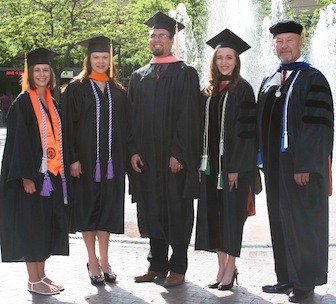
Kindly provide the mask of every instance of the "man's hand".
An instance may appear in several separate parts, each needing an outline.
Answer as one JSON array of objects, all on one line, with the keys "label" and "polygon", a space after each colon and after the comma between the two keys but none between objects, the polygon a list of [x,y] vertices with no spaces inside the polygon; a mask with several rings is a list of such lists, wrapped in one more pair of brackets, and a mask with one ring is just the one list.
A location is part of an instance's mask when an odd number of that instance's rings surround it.
[{"label": "man's hand", "polygon": [[233,186],[236,190],[238,187],[238,173],[228,173],[229,185],[229,190],[231,191],[233,188]]},{"label": "man's hand", "polygon": [[134,154],[131,158],[131,164],[133,168],[136,172],[141,173],[142,171],[140,167],[139,168],[139,164],[143,167],[144,165],[139,155],[140,154]]},{"label": "man's hand", "polygon": [[294,179],[297,184],[301,186],[302,186],[306,185],[309,181],[310,174],[308,173],[297,173],[299,174],[294,174]]}]

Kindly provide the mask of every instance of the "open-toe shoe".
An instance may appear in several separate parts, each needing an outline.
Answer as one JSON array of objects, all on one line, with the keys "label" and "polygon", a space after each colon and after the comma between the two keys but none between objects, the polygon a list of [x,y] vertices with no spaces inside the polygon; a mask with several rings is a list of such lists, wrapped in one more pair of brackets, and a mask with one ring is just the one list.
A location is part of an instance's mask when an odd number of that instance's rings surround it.
[{"label": "open-toe shoe", "polygon": [[47,292],[43,292],[35,289],[34,286],[41,283],[42,284],[49,286],[49,287],[52,286],[41,279],[42,280],[34,282],[28,281],[28,291],[30,291],[30,292],[42,295],[55,295],[60,293],[59,290],[58,290],[54,292],[53,291]]}]

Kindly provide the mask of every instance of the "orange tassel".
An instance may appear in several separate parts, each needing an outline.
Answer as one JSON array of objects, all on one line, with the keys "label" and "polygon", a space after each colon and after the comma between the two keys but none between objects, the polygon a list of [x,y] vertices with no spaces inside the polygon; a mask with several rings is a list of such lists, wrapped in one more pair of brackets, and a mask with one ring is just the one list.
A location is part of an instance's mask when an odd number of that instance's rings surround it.
[{"label": "orange tassel", "polygon": [[109,74],[110,78],[113,78],[113,48],[112,39],[110,39],[110,70]]},{"label": "orange tassel", "polygon": [[28,70],[27,57],[25,52],[24,65],[24,72],[22,76],[21,81],[22,92],[27,91],[29,89],[28,74]]}]

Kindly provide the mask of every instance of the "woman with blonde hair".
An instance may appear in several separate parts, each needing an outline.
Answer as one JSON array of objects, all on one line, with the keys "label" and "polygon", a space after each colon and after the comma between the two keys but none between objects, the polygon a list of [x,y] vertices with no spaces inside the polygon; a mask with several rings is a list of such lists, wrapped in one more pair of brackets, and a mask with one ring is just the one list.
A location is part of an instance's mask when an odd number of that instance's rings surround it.
[{"label": "woman with blonde hair", "polygon": [[[126,92],[116,78],[112,52],[112,42],[108,37],[98,36],[77,43],[87,48],[87,53],[81,73],[72,80],[65,90],[62,102],[62,114],[64,125],[66,156],[66,162],[71,175],[70,199],[73,203],[71,230],[75,232],[82,232],[88,255],[87,268],[92,285],[108,282],[116,282],[116,276],[109,262],[108,251],[110,233],[124,234],[124,198],[126,163],[127,159],[126,146],[128,127],[126,115]],[[98,240],[99,250],[99,257],[96,252],[96,239]]]}]

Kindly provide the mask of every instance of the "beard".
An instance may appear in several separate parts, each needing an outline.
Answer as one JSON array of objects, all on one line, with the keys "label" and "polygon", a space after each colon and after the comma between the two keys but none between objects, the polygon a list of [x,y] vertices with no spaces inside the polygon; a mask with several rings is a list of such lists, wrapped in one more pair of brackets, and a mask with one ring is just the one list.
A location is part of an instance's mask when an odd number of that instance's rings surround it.
[{"label": "beard", "polygon": [[153,55],[159,57],[157,56],[162,56],[164,53],[163,49],[154,49],[156,48],[152,49],[152,53]]}]

